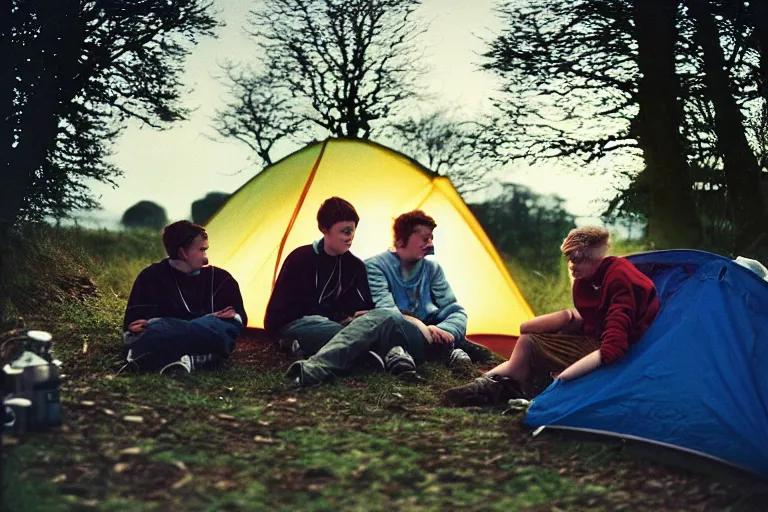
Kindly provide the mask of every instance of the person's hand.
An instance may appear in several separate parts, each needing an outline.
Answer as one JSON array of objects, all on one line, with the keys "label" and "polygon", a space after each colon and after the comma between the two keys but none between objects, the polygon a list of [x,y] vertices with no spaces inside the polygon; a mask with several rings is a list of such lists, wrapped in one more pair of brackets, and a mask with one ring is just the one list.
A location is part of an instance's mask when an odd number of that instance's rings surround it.
[{"label": "person's hand", "polygon": [[365,314],[369,312],[369,310],[361,310],[356,312],[351,316],[344,319],[339,322],[342,326],[346,326],[350,324],[352,321]]},{"label": "person's hand", "polygon": [[132,322],[128,325],[128,330],[133,333],[141,333],[147,330],[146,326],[148,321],[144,319],[139,319]]},{"label": "person's hand", "polygon": [[432,338],[433,343],[444,344],[449,344],[454,342],[454,336],[448,332],[434,325],[427,326]]},{"label": "person's hand", "polygon": [[420,320],[416,318],[405,313],[403,313],[404,318],[413,324],[418,328],[425,340],[428,344],[432,344],[434,341],[432,334],[426,325]]},{"label": "person's hand", "polygon": [[212,313],[212,315],[220,319],[234,319],[237,313],[233,307],[229,306],[222,310]]}]

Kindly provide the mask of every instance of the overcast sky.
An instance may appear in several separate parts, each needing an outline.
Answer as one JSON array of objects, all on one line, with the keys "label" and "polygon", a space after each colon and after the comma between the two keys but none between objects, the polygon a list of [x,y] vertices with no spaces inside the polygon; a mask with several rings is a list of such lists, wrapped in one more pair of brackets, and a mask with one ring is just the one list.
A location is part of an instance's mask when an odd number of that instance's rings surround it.
[{"label": "overcast sky", "polygon": [[[105,210],[91,216],[106,227],[113,226],[127,208],[141,200],[151,200],[163,206],[171,220],[190,218],[191,203],[211,191],[233,192],[261,170],[243,143],[215,141],[210,119],[225,99],[225,87],[216,79],[220,63],[227,59],[247,62],[258,50],[242,31],[248,11],[258,5],[258,0],[216,0],[215,5],[226,26],[220,29],[218,39],[205,39],[197,46],[187,60],[185,83],[188,90],[187,105],[195,109],[188,121],[162,132],[131,123],[116,144],[113,160],[126,173],[118,181],[117,190],[97,183],[91,188],[99,197]],[[496,84],[492,77],[478,69],[487,41],[501,29],[493,11],[494,0],[425,0],[419,12],[420,18],[429,23],[428,31],[422,36],[428,74],[424,77],[425,87],[435,95],[435,108],[445,107],[458,110],[469,118],[490,108],[488,98]],[[540,193],[554,193],[566,198],[566,207],[577,216],[588,217],[598,214],[603,207],[598,201],[611,196],[612,178],[605,176],[586,176],[559,169],[555,165],[532,168],[522,164],[498,172],[498,180],[525,184]],[[292,147],[285,154],[300,148]],[[386,145],[388,140],[376,140]]]}]

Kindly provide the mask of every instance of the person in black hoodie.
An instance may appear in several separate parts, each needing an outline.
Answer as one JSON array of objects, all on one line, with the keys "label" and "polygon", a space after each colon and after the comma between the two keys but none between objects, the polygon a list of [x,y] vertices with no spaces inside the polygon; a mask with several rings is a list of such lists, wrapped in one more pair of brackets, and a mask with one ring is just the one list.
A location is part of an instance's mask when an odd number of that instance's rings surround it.
[{"label": "person in black hoodie", "polygon": [[303,353],[308,359],[296,361],[288,370],[288,376],[299,386],[309,386],[328,380],[352,367],[361,355],[371,354],[387,371],[394,374],[415,372],[415,364],[409,343],[420,338],[413,325],[406,321],[395,311],[387,309],[375,309],[368,283],[365,263],[350,252],[359,218],[353,206],[344,199],[332,197],[323,202],[317,213],[318,227],[324,237],[311,244],[298,247],[288,255],[280,271],[267,306],[264,321],[265,329],[270,336],[291,343],[294,354]]},{"label": "person in black hoodie", "polygon": [[188,221],[180,221],[164,227],[163,242],[168,258],[149,266],[140,272],[133,285],[124,316],[124,344],[127,350],[127,363],[120,371],[158,370],[162,373],[191,373],[195,367],[211,367],[230,355],[234,349],[235,341],[247,320],[238,284],[228,271],[207,264],[208,237],[204,228]]}]

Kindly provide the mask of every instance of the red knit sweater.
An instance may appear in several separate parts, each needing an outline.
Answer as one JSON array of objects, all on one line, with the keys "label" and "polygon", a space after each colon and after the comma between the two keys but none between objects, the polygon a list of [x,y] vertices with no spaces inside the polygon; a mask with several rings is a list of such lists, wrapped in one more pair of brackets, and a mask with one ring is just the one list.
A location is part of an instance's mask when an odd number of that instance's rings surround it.
[{"label": "red knit sweater", "polygon": [[576,279],[572,288],[574,305],[583,319],[582,329],[585,335],[600,338],[601,343],[600,350],[602,364],[611,364],[628,351],[629,345],[639,340],[651,325],[659,310],[659,302],[653,282],[643,274],[630,262],[623,258],[607,257],[602,262],[591,279]]}]

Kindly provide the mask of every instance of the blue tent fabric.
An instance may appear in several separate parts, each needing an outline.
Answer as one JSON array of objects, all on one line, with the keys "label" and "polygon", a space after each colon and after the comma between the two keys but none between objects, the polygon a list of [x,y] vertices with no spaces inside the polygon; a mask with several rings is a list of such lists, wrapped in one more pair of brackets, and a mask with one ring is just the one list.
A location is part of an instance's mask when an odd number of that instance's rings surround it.
[{"label": "blue tent fabric", "polygon": [[661,303],[659,315],[645,335],[617,362],[568,383],[557,381],[533,401],[524,420],[531,427],[550,426],[602,432],[660,443],[705,455],[768,477],[768,283],[749,270],[726,258],[701,251],[675,250],[641,253],[627,258],[654,281]]}]

